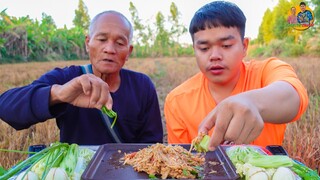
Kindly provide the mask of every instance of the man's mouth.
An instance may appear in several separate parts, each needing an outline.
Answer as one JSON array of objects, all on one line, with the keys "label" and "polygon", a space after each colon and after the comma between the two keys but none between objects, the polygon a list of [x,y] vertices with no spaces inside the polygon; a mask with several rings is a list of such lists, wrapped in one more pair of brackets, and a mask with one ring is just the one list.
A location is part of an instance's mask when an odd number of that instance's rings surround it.
[{"label": "man's mouth", "polygon": [[213,65],[215,66],[211,66],[209,69],[209,70],[213,75],[217,75],[222,74],[225,68],[222,66],[218,65]]},{"label": "man's mouth", "polygon": [[103,59],[103,61],[108,62],[115,62],[111,59]]}]

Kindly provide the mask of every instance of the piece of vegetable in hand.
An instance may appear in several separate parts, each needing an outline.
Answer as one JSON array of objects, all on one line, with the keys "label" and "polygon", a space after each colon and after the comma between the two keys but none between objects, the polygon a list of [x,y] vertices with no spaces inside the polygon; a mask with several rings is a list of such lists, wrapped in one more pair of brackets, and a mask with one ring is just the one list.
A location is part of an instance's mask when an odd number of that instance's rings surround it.
[{"label": "piece of vegetable in hand", "polygon": [[191,146],[189,152],[192,150],[196,150],[198,152],[207,152],[208,150],[208,149],[210,138],[211,137],[203,133],[199,133],[197,137],[192,140]]},{"label": "piece of vegetable in hand", "polygon": [[106,108],[106,106],[102,106],[101,111],[109,117],[114,119],[111,125],[111,128],[113,128],[116,122],[117,118],[117,113],[112,110],[113,109],[108,110],[110,109]]}]

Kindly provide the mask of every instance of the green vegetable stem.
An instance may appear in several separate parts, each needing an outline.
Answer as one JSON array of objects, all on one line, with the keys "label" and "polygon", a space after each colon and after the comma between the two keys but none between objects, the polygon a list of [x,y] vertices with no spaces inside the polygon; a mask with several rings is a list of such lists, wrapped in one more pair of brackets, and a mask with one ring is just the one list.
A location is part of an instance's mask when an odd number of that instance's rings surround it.
[{"label": "green vegetable stem", "polygon": [[[55,150],[64,147],[68,147],[68,145],[67,143],[63,143],[57,142],[59,143],[55,143],[51,146],[42,150],[41,151],[34,154],[34,155],[18,164],[10,169],[2,175],[1,174],[0,179],[8,179],[14,175],[19,173],[22,170],[26,169],[30,170],[33,166],[34,165],[43,159],[48,155],[49,158],[50,154],[54,153]],[[47,157],[46,159],[48,160]]]},{"label": "green vegetable stem", "polygon": [[117,118],[117,113],[115,112],[111,109],[110,110],[105,107],[107,106],[102,106],[101,111],[109,117],[114,119],[112,123],[111,128],[113,128],[116,122]]},{"label": "green vegetable stem", "polygon": [[66,155],[63,159],[59,166],[59,167],[64,168],[67,173],[69,177],[71,177],[74,171],[74,169],[76,166],[79,153],[79,146],[76,144],[71,144],[69,147],[68,151]]}]

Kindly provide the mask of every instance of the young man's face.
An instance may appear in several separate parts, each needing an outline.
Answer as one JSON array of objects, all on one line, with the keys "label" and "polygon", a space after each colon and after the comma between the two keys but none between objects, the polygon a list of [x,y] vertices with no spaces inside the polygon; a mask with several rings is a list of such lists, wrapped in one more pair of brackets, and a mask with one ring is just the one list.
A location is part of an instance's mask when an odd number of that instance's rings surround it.
[{"label": "young man's face", "polygon": [[301,12],[304,12],[306,10],[306,6],[304,5],[300,5]]},{"label": "young man's face", "polygon": [[241,64],[244,57],[245,57],[248,45],[248,39],[246,38],[242,41],[240,34],[237,28],[231,27],[232,28],[220,27],[197,31],[194,35],[194,44],[193,44],[198,66],[203,74],[208,78],[211,83],[219,85],[227,85],[231,83],[236,83],[239,77]]}]

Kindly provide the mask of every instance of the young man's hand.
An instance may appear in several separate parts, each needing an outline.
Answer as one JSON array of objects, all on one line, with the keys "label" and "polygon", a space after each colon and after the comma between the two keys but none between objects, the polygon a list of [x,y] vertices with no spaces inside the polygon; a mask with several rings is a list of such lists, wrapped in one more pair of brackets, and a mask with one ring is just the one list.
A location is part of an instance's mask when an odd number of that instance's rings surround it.
[{"label": "young man's hand", "polygon": [[220,102],[205,118],[200,125],[198,131],[201,132],[206,133],[214,127],[214,130],[209,144],[209,150],[213,150],[221,143],[225,141],[233,142],[236,144],[249,144],[261,134],[265,122],[269,123],[280,124],[287,123],[293,120],[299,111],[300,102],[300,98],[297,92],[292,85],[284,81],[277,81],[263,88],[247,91],[227,98]]},{"label": "young man's hand", "polygon": [[207,133],[215,125],[214,129],[209,145],[209,149],[213,150],[220,144],[225,141],[232,142],[236,144],[247,144],[251,142],[259,136],[263,129],[264,123],[262,118],[258,110],[251,101],[241,96],[237,95],[227,98],[219,103],[215,109],[209,113],[199,126],[199,132]]}]

